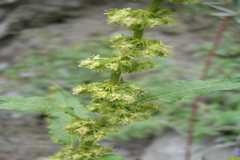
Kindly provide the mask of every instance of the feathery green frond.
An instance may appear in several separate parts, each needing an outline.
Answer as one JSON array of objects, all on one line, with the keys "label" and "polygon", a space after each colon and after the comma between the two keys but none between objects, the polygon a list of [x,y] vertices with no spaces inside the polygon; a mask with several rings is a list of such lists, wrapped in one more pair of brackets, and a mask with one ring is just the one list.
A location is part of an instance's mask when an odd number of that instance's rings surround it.
[{"label": "feathery green frond", "polygon": [[100,160],[124,160],[121,156],[115,155],[108,155],[110,156],[106,156],[99,159]]},{"label": "feathery green frond", "polygon": [[[140,123],[159,113],[161,107],[153,98],[158,97],[162,101],[174,101],[191,96],[196,93],[205,93],[206,88],[210,91],[234,89],[232,88],[239,82],[232,82],[221,84],[216,81],[210,82],[182,82],[169,83],[163,86],[158,87],[149,85],[149,93],[141,89],[130,83],[124,82],[123,73],[130,73],[149,69],[153,67],[153,58],[165,56],[169,53],[168,48],[161,42],[154,40],[143,39],[144,32],[147,28],[151,28],[172,22],[171,11],[161,7],[162,0],[152,0],[148,9],[133,9],[129,8],[121,9],[112,9],[107,12],[109,23],[125,26],[133,32],[133,36],[118,36],[111,39],[112,47],[115,50],[111,57],[103,57],[97,56],[81,61],[80,67],[84,67],[99,72],[106,72],[110,73],[109,80],[95,83],[86,84],[82,84],[76,87],[73,91],[75,95],[87,94],[91,98],[89,104],[85,107],[82,106],[77,97],[73,97],[66,93],[53,91],[47,96],[42,98],[38,97],[24,99],[20,97],[12,98],[7,98],[0,103],[3,109],[9,109],[25,111],[34,111],[48,114],[49,118],[49,132],[54,137],[56,142],[64,144],[64,148],[49,160],[122,160],[122,158],[111,154],[113,150],[100,144],[105,139],[107,135],[115,133],[120,131],[120,129],[134,122]],[[172,0],[168,2],[187,2],[187,0]],[[21,106],[20,109],[15,106]]]},{"label": "feathery green frond", "polygon": [[[150,93],[159,100],[163,102],[170,102],[172,103],[177,101],[181,101],[197,96],[219,91],[228,91],[233,90],[240,89],[240,80],[239,78],[231,79],[223,79],[203,80],[189,80],[181,81],[165,82],[165,84],[163,84],[156,86],[157,83],[158,85],[158,78],[156,77],[154,78],[150,78],[149,81],[145,81],[143,85],[147,86]],[[150,86],[152,85],[150,84],[156,84],[154,85]]]},{"label": "feathery green frond", "polygon": [[74,118],[70,116],[70,115],[63,112],[54,112],[50,114],[49,115],[48,120],[47,118],[48,124],[49,134],[51,138],[55,143],[62,144],[74,144],[78,142],[78,137],[74,135],[70,134],[66,131],[65,127],[72,122]]},{"label": "feathery green frond", "polygon": [[84,109],[79,101],[79,99],[66,92],[62,91],[54,91],[54,92],[45,97],[0,97],[0,109],[11,110],[29,113],[42,113],[48,115],[49,131],[50,135],[55,142],[63,144],[71,144],[77,140],[75,136],[73,136],[66,132],[65,127],[68,124],[77,116],[86,117],[88,112]]},{"label": "feathery green frond", "polygon": [[15,97],[17,96],[11,97],[6,97],[2,96],[1,98],[0,96],[0,109],[9,110],[19,111],[22,112],[39,113],[47,113],[49,110],[45,97]]}]

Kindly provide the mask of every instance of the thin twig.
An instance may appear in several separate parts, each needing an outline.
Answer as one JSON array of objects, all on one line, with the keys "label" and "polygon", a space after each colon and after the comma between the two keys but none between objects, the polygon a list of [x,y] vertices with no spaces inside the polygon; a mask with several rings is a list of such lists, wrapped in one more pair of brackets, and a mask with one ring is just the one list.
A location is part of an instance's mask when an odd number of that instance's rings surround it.
[{"label": "thin twig", "polygon": [[[204,67],[200,76],[199,79],[202,80],[206,79],[208,75],[209,71],[214,59],[216,56],[216,52],[221,44],[223,39],[223,34],[225,31],[228,23],[230,19],[230,17],[224,17],[219,26],[215,36],[213,40],[213,46],[211,50],[209,52],[207,58],[205,62]],[[192,110],[191,115],[189,121],[189,126],[187,139],[187,143],[185,156],[185,160],[191,160],[192,158],[192,150],[193,138],[197,116],[198,116],[199,105],[198,104],[201,100],[201,98],[200,97],[196,97],[193,102],[192,105]]]},{"label": "thin twig", "polygon": [[239,53],[224,55],[216,54],[217,57],[225,59],[233,59],[240,58],[240,52]]},{"label": "thin twig", "polygon": [[209,51],[207,59],[205,62],[204,68],[200,77],[199,78],[199,79],[204,80],[206,78],[207,78],[208,73],[211,66],[215,57],[216,57],[216,54],[219,47],[220,46],[223,39],[223,34],[225,31],[230,18],[231,17],[224,17],[220,25],[215,37],[213,41],[213,46],[211,50]]}]

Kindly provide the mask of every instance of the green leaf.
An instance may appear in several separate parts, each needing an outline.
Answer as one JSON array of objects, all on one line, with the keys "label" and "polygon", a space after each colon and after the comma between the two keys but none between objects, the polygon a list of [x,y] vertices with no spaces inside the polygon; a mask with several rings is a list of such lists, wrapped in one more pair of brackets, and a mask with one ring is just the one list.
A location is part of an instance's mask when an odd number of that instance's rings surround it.
[{"label": "green leaf", "polygon": [[73,144],[77,142],[78,141],[77,137],[68,133],[64,128],[65,128],[67,124],[71,123],[71,122],[73,119],[74,118],[65,113],[59,112],[55,113],[52,113],[51,118],[48,118],[48,124],[49,122],[48,130],[49,128],[49,133],[54,142],[61,144]]},{"label": "green leaf", "polygon": [[105,156],[99,159],[100,160],[124,160],[123,157],[116,155],[107,155],[109,156]]},{"label": "green leaf", "polygon": [[48,113],[50,116],[48,120],[49,126],[48,125],[49,131],[49,132],[52,138],[56,143],[65,144],[73,144],[77,142],[78,141],[77,137],[68,133],[64,128],[74,120],[75,116],[80,117],[86,116],[87,113],[80,103],[79,99],[67,92],[61,91],[62,92],[57,92],[51,96],[50,97],[52,103],[52,107],[55,107],[61,109],[56,111]]},{"label": "green leaf", "polygon": [[197,96],[205,95],[209,93],[223,91],[228,91],[233,90],[240,89],[240,78],[230,79],[224,79],[202,80],[186,80],[167,82],[160,82],[158,77],[150,77],[149,80],[145,81],[141,84],[148,87],[148,90],[151,94],[162,102],[172,103],[175,102],[183,101],[194,97]]},{"label": "green leaf", "polygon": [[7,97],[1,96],[0,99],[0,109],[11,110],[13,110],[22,112],[35,113],[44,113],[48,112],[49,109],[48,106],[46,99],[46,97],[22,97],[18,96],[12,97]]},{"label": "green leaf", "polygon": [[159,134],[162,133],[162,129],[166,128],[164,127],[169,127],[170,123],[169,125],[168,123],[163,121],[160,117],[153,117],[153,118],[146,120],[138,122],[133,123],[123,128],[123,129],[116,133],[107,136],[107,139],[113,140],[115,139],[119,140],[126,141],[133,139],[140,139],[147,138],[145,137],[151,135],[155,134]]}]

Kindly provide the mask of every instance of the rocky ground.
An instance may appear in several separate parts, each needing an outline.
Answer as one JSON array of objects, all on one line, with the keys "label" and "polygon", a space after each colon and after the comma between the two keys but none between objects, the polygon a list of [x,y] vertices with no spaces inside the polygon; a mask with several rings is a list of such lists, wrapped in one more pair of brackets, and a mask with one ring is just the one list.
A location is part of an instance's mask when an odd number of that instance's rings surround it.
[{"label": "rocky ground", "polygon": [[[67,6],[65,0],[44,0],[40,1],[36,0],[1,0],[0,5],[0,68],[10,67],[16,57],[38,50],[49,50],[57,48],[77,45],[82,42],[87,40],[98,39],[119,32],[119,28],[107,25],[103,14],[105,9],[118,5],[125,5],[130,6],[134,5],[133,3],[123,4],[117,2],[104,5],[95,5],[100,1],[88,0],[68,0]],[[45,123],[34,115],[23,116],[17,113],[0,111],[0,160],[42,160],[59,149],[59,146],[53,144],[48,136]],[[198,76],[198,64],[202,63],[193,57],[194,48],[192,44],[199,44],[204,42],[204,38],[195,32],[183,23],[178,24],[178,25],[167,30],[163,28],[159,30],[148,32],[147,36],[161,39],[166,43],[173,47],[173,53],[170,60],[185,70],[184,79]],[[128,160],[182,160],[184,152],[185,142],[184,138],[174,132],[170,132],[158,138],[145,140],[128,142],[127,144],[117,144],[117,150],[128,158]],[[206,144],[195,146],[196,157],[206,152]],[[0,74],[0,85],[7,85],[7,83]],[[225,160],[221,154],[220,158],[216,158],[219,160]],[[225,154],[226,152],[220,152]]]}]

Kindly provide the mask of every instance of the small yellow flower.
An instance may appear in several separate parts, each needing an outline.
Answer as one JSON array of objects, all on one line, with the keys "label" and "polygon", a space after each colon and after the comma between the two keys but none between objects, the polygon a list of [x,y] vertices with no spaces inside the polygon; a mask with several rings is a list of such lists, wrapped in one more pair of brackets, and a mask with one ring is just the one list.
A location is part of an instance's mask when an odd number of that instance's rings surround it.
[{"label": "small yellow flower", "polygon": [[87,135],[86,134],[88,133],[89,129],[86,127],[81,127],[76,130],[81,136]]},{"label": "small yellow flower", "polygon": [[73,94],[76,95],[77,95],[83,91],[85,89],[81,86],[77,86],[79,87],[75,87],[73,90]]}]

